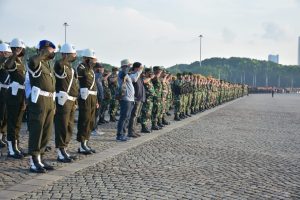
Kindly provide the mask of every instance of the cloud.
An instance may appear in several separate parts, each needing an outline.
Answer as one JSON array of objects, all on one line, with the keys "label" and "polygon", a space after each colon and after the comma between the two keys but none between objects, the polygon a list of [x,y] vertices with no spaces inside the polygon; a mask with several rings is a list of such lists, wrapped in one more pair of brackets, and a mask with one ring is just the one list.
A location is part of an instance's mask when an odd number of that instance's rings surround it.
[{"label": "cloud", "polygon": [[264,32],[262,36],[262,38],[267,39],[273,40],[277,41],[278,40],[286,35],[284,30],[279,26],[276,24],[272,22],[267,22],[262,24]]}]

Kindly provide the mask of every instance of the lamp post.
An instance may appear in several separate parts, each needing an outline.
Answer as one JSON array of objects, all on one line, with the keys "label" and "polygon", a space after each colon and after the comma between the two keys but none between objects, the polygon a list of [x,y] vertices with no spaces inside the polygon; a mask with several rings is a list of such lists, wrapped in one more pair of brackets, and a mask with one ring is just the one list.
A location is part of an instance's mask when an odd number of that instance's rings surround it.
[{"label": "lamp post", "polygon": [[200,60],[199,64],[201,68],[201,64],[202,60],[201,58],[202,48],[202,39],[203,35],[199,35],[200,41]]},{"label": "lamp post", "polygon": [[69,25],[66,21],[63,25],[65,28],[65,44],[67,41],[67,37],[66,39],[67,35],[67,26],[69,26]]}]

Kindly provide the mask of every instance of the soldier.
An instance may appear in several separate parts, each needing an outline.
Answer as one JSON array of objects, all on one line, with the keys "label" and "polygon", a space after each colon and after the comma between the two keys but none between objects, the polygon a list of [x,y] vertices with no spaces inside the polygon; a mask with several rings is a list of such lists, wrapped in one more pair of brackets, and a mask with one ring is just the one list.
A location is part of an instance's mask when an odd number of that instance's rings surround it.
[{"label": "soldier", "polygon": [[144,133],[150,133],[151,131],[151,129],[149,129],[149,124],[151,121],[152,112],[153,104],[153,99],[156,94],[151,80],[155,77],[151,68],[146,68],[144,73],[145,73],[143,80],[145,89],[145,101],[142,108],[141,120],[142,128],[141,132]]},{"label": "soldier", "polygon": [[6,147],[7,141],[6,142],[7,122],[7,116],[6,99],[7,91],[9,87],[9,76],[8,72],[4,69],[4,65],[8,57],[11,56],[12,51],[11,50],[8,44],[2,43],[0,45],[0,148]]},{"label": "soldier", "polygon": [[29,119],[28,123],[29,127],[29,140],[28,151],[30,155],[30,171],[37,173],[44,173],[48,170],[53,170],[54,168],[48,164],[43,160],[43,155],[45,151],[47,145],[51,137],[53,123],[55,110],[55,76],[52,68],[50,62],[55,56],[55,46],[52,42],[45,40],[39,41],[39,50],[38,54],[30,58],[28,63],[28,67],[31,90],[29,105]]},{"label": "soldier", "polygon": [[182,75],[181,73],[177,73],[177,78],[174,82],[173,85],[174,103],[174,120],[177,121],[181,121],[180,114],[181,114],[182,102],[181,98],[182,90]]},{"label": "soldier", "polygon": [[169,82],[168,83],[169,75],[165,69],[162,74],[161,80],[162,86],[162,110],[161,114],[160,119],[161,124],[165,125],[169,125],[171,123],[166,120],[166,114],[168,107],[168,96],[169,90],[168,86]]},{"label": "soldier", "polygon": [[86,155],[91,154],[97,152],[88,145],[89,139],[94,126],[95,120],[94,121],[96,109],[99,106],[97,102],[97,90],[95,80],[95,75],[93,69],[96,63],[96,59],[95,52],[90,49],[85,49],[82,54],[83,58],[82,63],[78,66],[77,71],[79,81],[80,91],[80,96],[78,99],[79,111],[79,115],[77,127],[78,127],[77,137],[77,141],[80,142],[80,147],[78,148],[78,152]]},{"label": "soldier", "polygon": [[162,84],[160,78],[162,71],[161,67],[157,66],[156,66],[152,68],[155,76],[152,80],[152,83],[154,87],[156,94],[153,99],[153,103],[152,118],[152,130],[158,130],[163,129],[161,128],[165,126],[161,123],[161,119],[160,119],[162,111],[162,101],[161,103],[162,97]]},{"label": "soldier", "polygon": [[17,159],[21,159],[26,155],[19,148],[19,135],[22,123],[22,120],[26,105],[25,104],[25,85],[24,87],[25,79],[25,65],[23,61],[23,58],[25,54],[25,47],[24,42],[16,38],[11,41],[10,46],[12,50],[12,55],[5,61],[4,68],[9,72],[10,78],[10,84],[9,88],[7,92],[7,103],[6,101],[7,109],[7,136],[8,152],[7,156]]},{"label": "soldier", "polygon": [[168,73],[169,77],[168,75],[167,82],[168,91],[167,100],[167,105],[166,114],[167,116],[171,116],[171,113],[169,112],[171,109],[172,106],[173,108],[173,96],[172,87],[173,81],[172,79],[173,77],[171,73]]},{"label": "soldier", "polygon": [[74,123],[74,118],[76,106],[76,101],[78,96],[78,92],[79,88],[78,83],[77,76],[71,64],[76,60],[76,51],[74,47],[70,44],[64,44],[60,50],[61,55],[62,53],[62,58],[55,63],[54,68],[56,79],[56,102],[55,125],[55,145],[57,149],[57,155],[58,153],[57,161],[66,163],[71,162],[77,157],[71,156],[67,153],[67,148],[72,136],[73,129]]},{"label": "soldier", "polygon": [[103,77],[102,77],[103,95],[104,97],[101,103],[99,120],[98,125],[108,123],[107,119],[106,121],[105,118],[105,114],[108,109],[109,104],[110,106],[111,96],[112,98],[111,91],[109,85],[108,77],[112,74],[107,70],[104,70]]},{"label": "soldier", "polygon": [[110,119],[111,122],[116,122],[116,114],[119,107],[119,102],[116,98],[116,94],[118,89],[118,76],[117,71],[118,73],[118,69],[117,67],[113,67],[112,70],[112,74],[108,77],[109,85],[111,92],[111,98],[112,96],[110,103],[109,109]]}]

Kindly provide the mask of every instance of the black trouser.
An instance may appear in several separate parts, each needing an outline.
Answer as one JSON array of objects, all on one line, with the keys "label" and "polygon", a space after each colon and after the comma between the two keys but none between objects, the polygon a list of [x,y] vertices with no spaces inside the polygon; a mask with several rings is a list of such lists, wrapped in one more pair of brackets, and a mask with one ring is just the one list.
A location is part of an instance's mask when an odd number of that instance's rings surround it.
[{"label": "black trouser", "polygon": [[8,141],[12,141],[19,140],[19,135],[22,124],[23,115],[25,111],[26,106],[25,105],[25,91],[21,89],[18,90],[17,95],[15,95],[15,96],[11,94],[11,89],[9,89],[7,95],[7,139]]},{"label": "black trouser", "polygon": [[76,109],[75,101],[73,101],[67,100],[63,106],[62,106],[57,103],[56,104],[56,111],[54,119],[55,119],[55,144],[56,148],[66,148],[68,145],[71,139],[73,131],[74,123],[75,107]]},{"label": "black trouser", "polygon": [[79,108],[79,115],[77,127],[78,127],[77,140],[79,142],[84,142],[85,140],[89,140],[91,133],[92,129],[93,131],[95,120],[95,114],[96,110],[97,98],[95,95],[89,95],[87,99],[85,100],[79,98],[78,102]]},{"label": "black trouser", "polygon": [[37,103],[33,103],[29,100],[29,119],[28,123],[29,133],[29,140],[28,151],[30,155],[36,156],[40,154],[44,154],[47,145],[51,137],[53,125],[55,109],[55,102],[54,102],[52,97],[46,97],[39,95]]}]

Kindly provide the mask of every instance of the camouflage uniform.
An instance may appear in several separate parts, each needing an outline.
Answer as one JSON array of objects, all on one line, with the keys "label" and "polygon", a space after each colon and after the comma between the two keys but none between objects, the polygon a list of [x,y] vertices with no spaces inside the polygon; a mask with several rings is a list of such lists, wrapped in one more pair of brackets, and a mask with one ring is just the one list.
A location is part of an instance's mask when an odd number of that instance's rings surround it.
[{"label": "camouflage uniform", "polygon": [[117,73],[118,69],[117,67],[113,67],[112,70],[112,75],[109,76],[108,80],[111,93],[111,98],[112,96],[110,103],[109,109],[110,119],[111,122],[115,122],[116,120],[116,114],[119,107],[119,102],[116,98],[116,94],[118,89],[118,84]]},{"label": "camouflage uniform", "polygon": [[[152,118],[152,130],[157,130],[162,128],[163,126],[161,123],[160,118],[162,111],[162,102],[161,104],[162,96],[162,84],[158,77],[155,77],[152,81],[156,94],[153,99],[153,103]],[[161,70],[161,68],[157,66],[155,67],[153,67],[153,69],[154,73],[159,74]]]},{"label": "camouflage uniform", "polygon": [[181,75],[179,72],[177,75],[177,79],[173,82],[173,86],[174,102],[174,120],[179,121],[181,120],[179,116],[180,116],[182,108],[182,94],[181,96],[182,90],[182,85],[183,83],[181,79]]},{"label": "camouflage uniform", "polygon": [[164,79],[166,79],[162,81],[162,110],[159,120],[163,125],[168,125],[171,123],[166,120],[166,114],[168,106],[167,102],[168,92],[169,92],[168,88],[168,84],[167,79],[166,81],[168,75],[167,74],[165,70],[164,72],[164,77],[165,75]]},{"label": "camouflage uniform", "polygon": [[[147,133],[151,132],[150,131],[148,128],[151,121],[152,112],[153,106],[153,100],[155,96],[156,98],[156,93],[154,89],[154,87],[151,80],[144,82],[145,94],[146,98],[142,108],[141,115],[142,132]],[[152,71],[150,68],[146,68],[148,69],[145,69],[145,73],[152,73]],[[145,79],[148,78],[147,76]]]},{"label": "camouflage uniform", "polygon": [[102,82],[103,88],[104,98],[102,102],[101,103],[100,113],[99,124],[103,123],[107,123],[108,121],[105,120],[105,114],[108,109],[108,107],[110,104],[111,99],[112,97],[111,90],[109,86],[108,78],[106,77],[108,73],[107,69],[106,71],[105,69]]}]

